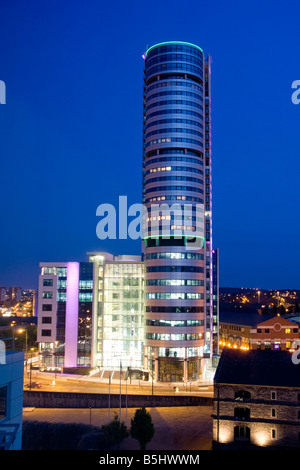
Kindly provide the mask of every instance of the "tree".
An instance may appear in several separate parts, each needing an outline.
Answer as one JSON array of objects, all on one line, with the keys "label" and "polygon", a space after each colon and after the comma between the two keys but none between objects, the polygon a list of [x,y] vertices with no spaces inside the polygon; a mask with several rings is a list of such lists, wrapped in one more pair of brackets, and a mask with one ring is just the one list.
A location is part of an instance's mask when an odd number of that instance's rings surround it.
[{"label": "tree", "polygon": [[272,308],[272,313],[273,315],[277,315],[277,306],[274,304]]},{"label": "tree", "polygon": [[263,314],[268,315],[269,313],[269,306],[267,305],[263,308],[262,313]]},{"label": "tree", "polygon": [[128,437],[129,433],[126,426],[123,421],[121,423],[116,413],[115,414],[114,419],[108,424],[107,425],[103,425],[101,429],[102,429],[103,433],[113,442],[118,450],[123,439]]},{"label": "tree", "polygon": [[285,315],[286,311],[285,307],[282,305],[280,307],[280,315],[283,315],[281,316]]},{"label": "tree", "polygon": [[146,449],[146,445],[150,442],[153,437],[155,432],[154,427],[152,421],[151,414],[143,407],[136,410],[134,417],[131,420],[131,426],[130,433],[131,437],[135,439],[139,442],[140,450],[144,451]]}]

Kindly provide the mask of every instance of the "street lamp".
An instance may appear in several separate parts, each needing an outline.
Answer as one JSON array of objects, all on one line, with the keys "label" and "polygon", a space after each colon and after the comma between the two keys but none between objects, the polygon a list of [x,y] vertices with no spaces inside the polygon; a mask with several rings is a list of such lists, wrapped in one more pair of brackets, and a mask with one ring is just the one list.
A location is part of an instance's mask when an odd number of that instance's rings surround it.
[{"label": "street lamp", "polygon": [[28,340],[27,333],[27,328],[23,329],[19,329],[18,332],[18,333],[22,333],[25,332],[25,359],[26,371],[26,375],[27,373],[27,367],[28,351],[28,343],[27,338]]},{"label": "street lamp", "polygon": [[55,379],[56,381],[57,363],[57,349],[58,341],[55,341],[55,350],[54,354],[55,358],[54,362],[55,372]]},{"label": "street lamp", "polygon": [[32,360],[34,348],[29,349],[31,350],[31,354],[30,369],[30,381],[29,388],[31,392],[31,375],[32,371],[31,373],[32,369]]},{"label": "street lamp", "polygon": [[154,389],[153,376],[153,372],[154,366],[153,362],[154,352],[152,352],[151,355],[151,362],[152,378],[152,397],[154,394]]}]

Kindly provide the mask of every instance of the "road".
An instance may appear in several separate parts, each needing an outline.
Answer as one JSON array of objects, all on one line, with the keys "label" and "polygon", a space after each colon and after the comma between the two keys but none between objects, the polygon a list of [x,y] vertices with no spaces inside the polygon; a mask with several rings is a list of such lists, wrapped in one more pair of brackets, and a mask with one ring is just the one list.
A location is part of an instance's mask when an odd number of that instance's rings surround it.
[{"label": "road", "polygon": [[[109,393],[109,384],[93,377],[85,377],[71,376],[57,374],[56,376],[52,373],[43,373],[36,371],[32,371],[31,378],[32,382],[39,382],[42,387],[38,390],[80,393],[101,393],[105,394]],[[193,384],[190,388],[190,385],[178,384],[178,391],[175,391],[174,384],[160,384],[153,385],[153,391],[155,395],[189,395],[209,397],[213,397],[213,387],[210,385],[205,385]],[[136,383],[127,384],[127,394],[143,394],[147,395],[152,394],[152,382],[134,381]],[[116,381],[110,384],[110,393],[120,394],[120,384]],[[126,394],[126,381],[121,381],[121,393]],[[30,383],[30,375],[27,373],[24,380],[25,385]],[[28,390],[27,386],[24,390]]]}]

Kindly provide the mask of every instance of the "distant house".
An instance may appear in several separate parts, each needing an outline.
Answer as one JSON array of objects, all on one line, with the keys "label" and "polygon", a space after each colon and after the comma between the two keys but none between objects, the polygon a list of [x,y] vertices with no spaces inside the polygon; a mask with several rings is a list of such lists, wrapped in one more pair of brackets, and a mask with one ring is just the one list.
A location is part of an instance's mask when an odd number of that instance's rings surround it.
[{"label": "distant house", "polygon": [[230,347],[238,349],[251,349],[251,333],[258,323],[259,324],[264,319],[269,319],[274,317],[266,315],[261,315],[257,313],[231,312],[220,312],[219,319],[219,348],[220,352],[226,347]]},{"label": "distant house", "polygon": [[219,347],[220,353],[226,347],[237,349],[268,349],[279,350],[292,349],[294,341],[300,340],[300,325],[295,322],[279,316],[262,315],[253,313],[225,312],[220,312],[219,335]]},{"label": "distant house", "polygon": [[256,349],[288,350],[294,348],[293,343],[300,339],[300,325],[287,319],[278,316],[272,318],[257,324],[255,328],[251,332],[251,349]]},{"label": "distant house", "polygon": [[290,351],[253,350],[245,351],[226,348],[222,353],[214,379],[213,443],[214,449],[231,448],[237,449],[266,447],[283,448],[300,448],[300,365],[294,364]]}]

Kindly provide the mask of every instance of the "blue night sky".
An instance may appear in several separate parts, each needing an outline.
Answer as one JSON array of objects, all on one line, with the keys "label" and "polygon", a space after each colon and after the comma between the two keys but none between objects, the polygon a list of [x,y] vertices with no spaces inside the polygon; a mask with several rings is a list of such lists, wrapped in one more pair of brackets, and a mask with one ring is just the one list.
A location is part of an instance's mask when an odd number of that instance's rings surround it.
[{"label": "blue night sky", "polygon": [[103,203],[117,204],[119,195],[128,195],[128,205],[141,202],[142,180],[142,127],[143,55],[146,47],[162,41],[177,40],[195,43],[212,56],[213,222],[214,246],[220,249],[220,286],[275,288],[300,288],[299,270],[300,260],[298,245],[300,229],[299,207],[300,107],[291,103],[292,82],[300,78],[299,23],[300,1],[204,1],[200,0],[104,1],[54,0],[50,2],[0,0],[0,79],[6,82],[8,104],[0,106],[1,202],[0,261],[0,286],[20,285],[25,288],[36,287],[40,261],[86,260],[86,252],[94,250],[140,255],[141,241],[121,240],[99,240],[96,235],[96,207]]}]

